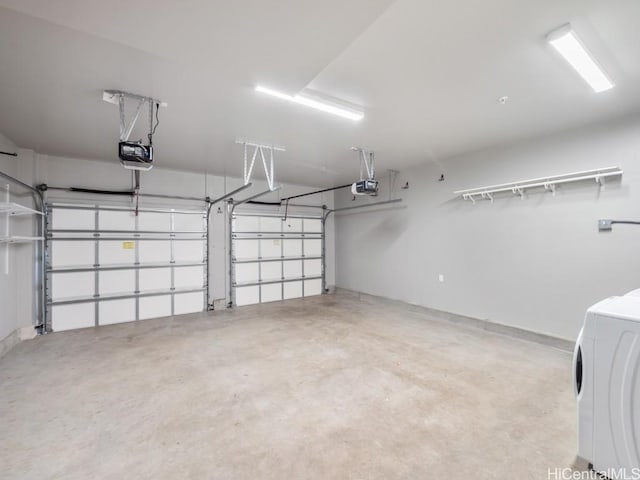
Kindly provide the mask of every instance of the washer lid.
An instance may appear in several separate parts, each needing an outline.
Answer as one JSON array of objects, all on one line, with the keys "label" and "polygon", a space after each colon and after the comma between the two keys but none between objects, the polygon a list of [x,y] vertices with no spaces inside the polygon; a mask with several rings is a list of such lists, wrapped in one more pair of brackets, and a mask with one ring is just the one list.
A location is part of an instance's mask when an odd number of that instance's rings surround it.
[{"label": "washer lid", "polygon": [[640,322],[640,293],[632,295],[626,294],[628,295],[617,297],[611,297],[596,304],[589,308],[588,314],[598,315],[600,317],[607,317],[627,320],[631,321]]}]

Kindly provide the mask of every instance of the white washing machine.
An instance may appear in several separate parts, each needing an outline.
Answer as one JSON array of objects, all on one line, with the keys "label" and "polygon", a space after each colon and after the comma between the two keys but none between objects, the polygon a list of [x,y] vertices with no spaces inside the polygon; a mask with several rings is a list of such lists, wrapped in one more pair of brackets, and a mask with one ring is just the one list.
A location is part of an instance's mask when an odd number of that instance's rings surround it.
[{"label": "white washing machine", "polygon": [[609,298],[594,305],[587,311],[584,325],[577,341],[574,356],[574,385],[578,406],[578,456],[581,461],[592,465],[593,470],[606,474],[625,471],[628,476],[640,470],[640,289],[623,296]]}]

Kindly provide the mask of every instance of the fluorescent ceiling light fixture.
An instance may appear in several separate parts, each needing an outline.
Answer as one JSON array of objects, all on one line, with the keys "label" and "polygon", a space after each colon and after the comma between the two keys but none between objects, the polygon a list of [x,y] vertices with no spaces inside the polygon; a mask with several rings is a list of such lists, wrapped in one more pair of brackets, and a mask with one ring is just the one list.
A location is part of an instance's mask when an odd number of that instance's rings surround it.
[{"label": "fluorescent ceiling light fixture", "polygon": [[309,97],[298,94],[293,96],[261,86],[258,86],[254,89],[258,92],[273,96],[277,98],[309,107],[355,121],[359,121],[364,117],[364,113],[329,104]]},{"label": "fluorescent ceiling light fixture", "polygon": [[592,88],[597,93],[611,89],[614,85],[604,72],[599,66],[572,29],[570,24],[567,24],[550,33],[546,38],[549,42],[582,77]]}]

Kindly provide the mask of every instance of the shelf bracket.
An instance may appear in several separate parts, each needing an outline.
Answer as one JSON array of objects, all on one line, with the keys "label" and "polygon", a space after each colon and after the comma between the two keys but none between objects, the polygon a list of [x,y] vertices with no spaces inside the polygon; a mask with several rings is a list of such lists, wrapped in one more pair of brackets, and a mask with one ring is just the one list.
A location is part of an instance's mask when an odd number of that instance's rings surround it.
[{"label": "shelf bracket", "polygon": [[494,203],[494,199],[492,194],[488,192],[483,192],[482,194],[482,198],[488,198],[492,204]]},{"label": "shelf bracket", "polygon": [[524,199],[524,189],[519,186],[515,186],[512,188],[512,192],[518,195],[522,198],[520,199]]},{"label": "shelf bracket", "polygon": [[549,191],[551,192],[554,197],[556,193],[556,184],[552,183],[545,183],[544,186],[545,190]]}]

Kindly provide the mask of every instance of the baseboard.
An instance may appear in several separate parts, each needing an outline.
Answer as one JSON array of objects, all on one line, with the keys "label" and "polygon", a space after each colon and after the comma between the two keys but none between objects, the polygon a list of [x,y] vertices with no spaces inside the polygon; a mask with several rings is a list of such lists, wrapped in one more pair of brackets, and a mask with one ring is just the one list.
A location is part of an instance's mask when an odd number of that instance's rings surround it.
[{"label": "baseboard", "polygon": [[502,324],[485,319],[481,319],[462,315],[404,302],[385,297],[372,295],[359,292],[338,287],[339,288],[335,288],[336,294],[347,295],[362,301],[369,299],[391,303],[405,306],[415,311],[419,311],[431,317],[466,326],[486,331],[540,344],[568,352],[573,352],[575,343],[569,340],[517,327]]},{"label": "baseboard", "polygon": [[37,334],[35,330],[32,326],[29,326],[16,329],[0,341],[0,358],[1,358],[22,341],[27,340],[34,338]]}]

